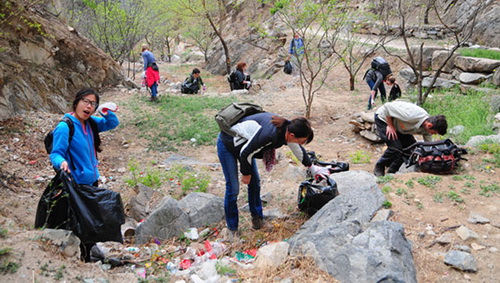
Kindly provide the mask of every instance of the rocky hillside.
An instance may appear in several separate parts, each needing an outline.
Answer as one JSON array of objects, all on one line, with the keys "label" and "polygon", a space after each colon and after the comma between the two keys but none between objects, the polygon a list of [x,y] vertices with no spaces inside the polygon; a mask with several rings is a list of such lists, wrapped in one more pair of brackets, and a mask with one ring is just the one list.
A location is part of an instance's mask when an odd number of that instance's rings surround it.
[{"label": "rocky hillside", "polygon": [[71,99],[76,91],[84,86],[99,88],[117,84],[124,79],[119,65],[89,40],[67,25],[47,10],[47,3],[25,6],[20,6],[21,1],[8,0],[0,2],[0,14],[4,15],[0,20],[0,80],[0,119],[20,114],[24,111],[37,110],[56,112],[67,110],[67,101]]}]

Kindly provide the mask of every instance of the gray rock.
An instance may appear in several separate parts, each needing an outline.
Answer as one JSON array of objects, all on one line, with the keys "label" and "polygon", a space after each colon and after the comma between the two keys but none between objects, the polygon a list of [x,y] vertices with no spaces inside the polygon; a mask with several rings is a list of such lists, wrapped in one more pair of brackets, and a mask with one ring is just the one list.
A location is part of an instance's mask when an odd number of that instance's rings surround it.
[{"label": "gray rock", "polygon": [[300,182],[307,178],[306,169],[305,171],[303,167],[292,166],[294,165],[289,164],[289,165],[285,171],[283,173],[283,178],[285,178],[288,180],[294,180],[298,182]]},{"label": "gray rock", "polygon": [[500,66],[500,60],[487,59],[483,58],[468,57],[460,56],[455,57],[455,66],[463,71],[468,72],[491,73]]},{"label": "gray rock", "polygon": [[287,256],[290,245],[286,242],[279,242],[277,243],[273,243],[265,246],[258,249],[254,264],[255,267],[261,269],[277,267],[282,264],[285,260]]},{"label": "gray rock", "polygon": [[411,68],[407,67],[409,68],[405,68],[401,70],[400,70],[399,74],[400,76],[408,81],[413,84],[416,83],[416,77],[414,73]]},{"label": "gray rock", "polygon": [[477,272],[477,264],[476,259],[470,254],[465,252],[453,250],[446,254],[444,261],[445,264],[462,271],[471,272]]},{"label": "gray rock", "polygon": [[471,251],[470,247],[469,247],[465,245],[455,245],[454,244],[453,249],[461,251],[468,253],[472,252]]},{"label": "gray rock", "polygon": [[272,209],[267,209],[263,210],[263,214],[265,219],[270,219],[283,218],[287,216],[287,215],[282,212],[281,211],[279,208],[276,208]]},{"label": "gray rock", "polygon": [[[437,78],[437,79],[435,82],[433,87],[436,88],[441,88],[446,89],[451,88],[456,85],[460,83],[459,82],[454,80],[448,80],[440,78]],[[434,77],[425,77],[424,79],[423,77],[422,86],[430,89],[433,78]]]},{"label": "gray rock", "polygon": [[472,212],[469,215],[468,222],[472,224],[483,224],[490,223],[490,221],[489,219],[482,216],[476,213]]},{"label": "gray rock", "polygon": [[490,103],[491,109],[493,113],[497,113],[500,112],[500,94],[495,94],[491,96],[491,101]]},{"label": "gray rock", "polygon": [[386,280],[393,282],[416,282],[416,273],[411,252],[411,245],[405,238],[402,224],[386,221],[369,222],[373,215],[378,211],[385,199],[376,183],[376,178],[367,172],[359,171],[350,171],[335,174],[334,178],[337,182],[340,195],[328,203],[304,224],[301,228],[289,241],[291,255],[304,255],[313,257],[320,268],[326,271],[341,282],[378,282]]},{"label": "gray rock", "polygon": [[178,164],[183,165],[202,165],[214,167],[220,167],[220,163],[209,163],[203,162],[193,158],[185,156],[174,154],[173,154],[167,158],[162,164],[168,167]]},{"label": "gray rock", "polygon": [[200,227],[219,222],[224,219],[224,203],[223,198],[207,193],[196,192],[189,194],[181,200],[179,202],[179,207],[188,215],[190,227]]},{"label": "gray rock", "polygon": [[[450,52],[446,50],[438,50],[433,52],[432,59],[432,70],[436,71],[444,62],[449,56],[450,58]],[[442,69],[442,72],[450,73],[452,70],[454,66],[454,62],[455,58],[457,55],[454,53]]]},{"label": "gray rock", "polygon": [[122,82],[122,83],[126,88],[131,89],[140,89],[140,86],[135,83],[134,81],[129,78],[125,78]]},{"label": "gray rock", "polygon": [[468,228],[464,226],[460,226],[456,231],[456,232],[462,240],[466,241],[472,239],[479,239],[479,235],[475,232]]},{"label": "gray rock", "polygon": [[484,143],[500,143],[500,135],[491,135],[489,136],[475,136],[471,137],[467,143],[466,142],[466,146],[474,146],[474,147]]},{"label": "gray rock", "polygon": [[268,192],[263,195],[261,195],[261,201],[265,203],[270,203],[273,198],[273,196],[271,192]]},{"label": "gray rock", "polygon": [[469,84],[479,84],[491,77],[491,75],[479,73],[474,73],[462,72],[459,77],[459,81],[462,83]]},{"label": "gray rock", "polygon": [[492,78],[492,83],[496,85],[496,86],[500,86],[500,68],[496,70]]},{"label": "gray rock", "polygon": [[150,188],[140,183],[138,186],[139,193],[135,196],[131,198],[129,203],[130,207],[130,214],[134,220],[139,221],[146,219],[150,212],[150,208],[149,206],[151,198],[153,194],[153,189]]},{"label": "gray rock", "polygon": [[452,240],[452,235],[449,233],[445,233],[440,236],[440,237],[436,239],[436,242],[443,245],[450,244]]},{"label": "gray rock", "polygon": [[371,131],[365,130],[363,130],[359,132],[360,135],[365,138],[371,141],[376,142],[380,142],[382,141],[380,137],[373,132]]},{"label": "gray rock", "polygon": [[[433,55],[434,52],[444,50],[444,48],[443,47],[433,46],[424,46],[422,50],[422,55],[423,53],[422,60],[422,68],[423,70],[427,70],[431,68]],[[417,63],[420,59],[420,46],[410,46],[410,51],[414,57]]]},{"label": "gray rock", "polygon": [[80,245],[81,241],[72,231],[59,229],[44,229],[41,235],[41,239],[43,239],[51,242],[58,247],[59,247],[62,254],[67,257],[71,257],[80,258]]},{"label": "gray rock", "polygon": [[463,125],[458,125],[452,128],[448,131],[450,135],[457,136],[464,132],[465,128]]},{"label": "gray rock", "polygon": [[371,222],[380,221],[385,221],[390,220],[388,219],[394,215],[393,211],[389,209],[382,209],[377,212],[377,213],[373,218],[371,221]]}]

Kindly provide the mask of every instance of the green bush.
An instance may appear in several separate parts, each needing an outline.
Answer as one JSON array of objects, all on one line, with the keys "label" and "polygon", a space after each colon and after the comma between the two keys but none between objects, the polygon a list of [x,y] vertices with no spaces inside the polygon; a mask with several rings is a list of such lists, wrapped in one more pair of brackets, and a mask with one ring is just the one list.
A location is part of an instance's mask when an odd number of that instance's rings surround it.
[{"label": "green bush", "polygon": [[500,51],[483,49],[479,49],[473,48],[475,49],[467,48],[462,48],[458,50],[458,53],[463,56],[471,57],[484,58],[498,60],[500,60]]},{"label": "green bush", "polygon": [[485,94],[480,92],[470,92],[466,95],[455,93],[449,93],[442,95],[437,95],[431,98],[428,98],[426,102],[423,106],[431,115],[435,115],[442,114],[446,116],[448,124],[448,129],[458,125],[463,125],[465,129],[462,133],[456,136],[453,136],[453,140],[458,143],[463,144],[467,142],[470,137],[478,135],[489,135],[493,134],[492,127],[492,122],[489,102]]},{"label": "green bush", "polygon": [[359,151],[354,152],[349,155],[351,163],[356,164],[363,164],[370,163],[371,159],[371,154],[368,152],[366,152],[358,150]]}]

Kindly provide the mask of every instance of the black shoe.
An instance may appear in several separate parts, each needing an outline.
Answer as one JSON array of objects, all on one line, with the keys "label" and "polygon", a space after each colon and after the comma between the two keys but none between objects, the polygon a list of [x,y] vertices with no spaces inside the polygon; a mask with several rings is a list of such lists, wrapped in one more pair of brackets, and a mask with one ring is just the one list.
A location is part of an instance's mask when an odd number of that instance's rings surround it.
[{"label": "black shoe", "polygon": [[374,175],[377,177],[380,177],[385,175],[385,166],[381,164],[376,164],[375,167],[374,171]]},{"label": "black shoe", "polygon": [[263,219],[259,217],[255,216],[257,217],[252,217],[252,228],[256,230],[261,229],[263,225]]}]

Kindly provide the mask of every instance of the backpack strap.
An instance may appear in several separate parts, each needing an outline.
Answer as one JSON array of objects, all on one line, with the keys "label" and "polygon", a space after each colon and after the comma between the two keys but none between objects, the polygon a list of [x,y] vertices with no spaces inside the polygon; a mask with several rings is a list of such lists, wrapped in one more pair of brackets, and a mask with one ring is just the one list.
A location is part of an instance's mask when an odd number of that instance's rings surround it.
[{"label": "backpack strap", "polygon": [[102,150],[100,146],[101,144],[101,140],[99,134],[97,122],[91,117],[88,120],[89,123],[91,128],[94,141],[94,146],[96,153],[96,158],[97,156],[97,152],[102,152]]}]

